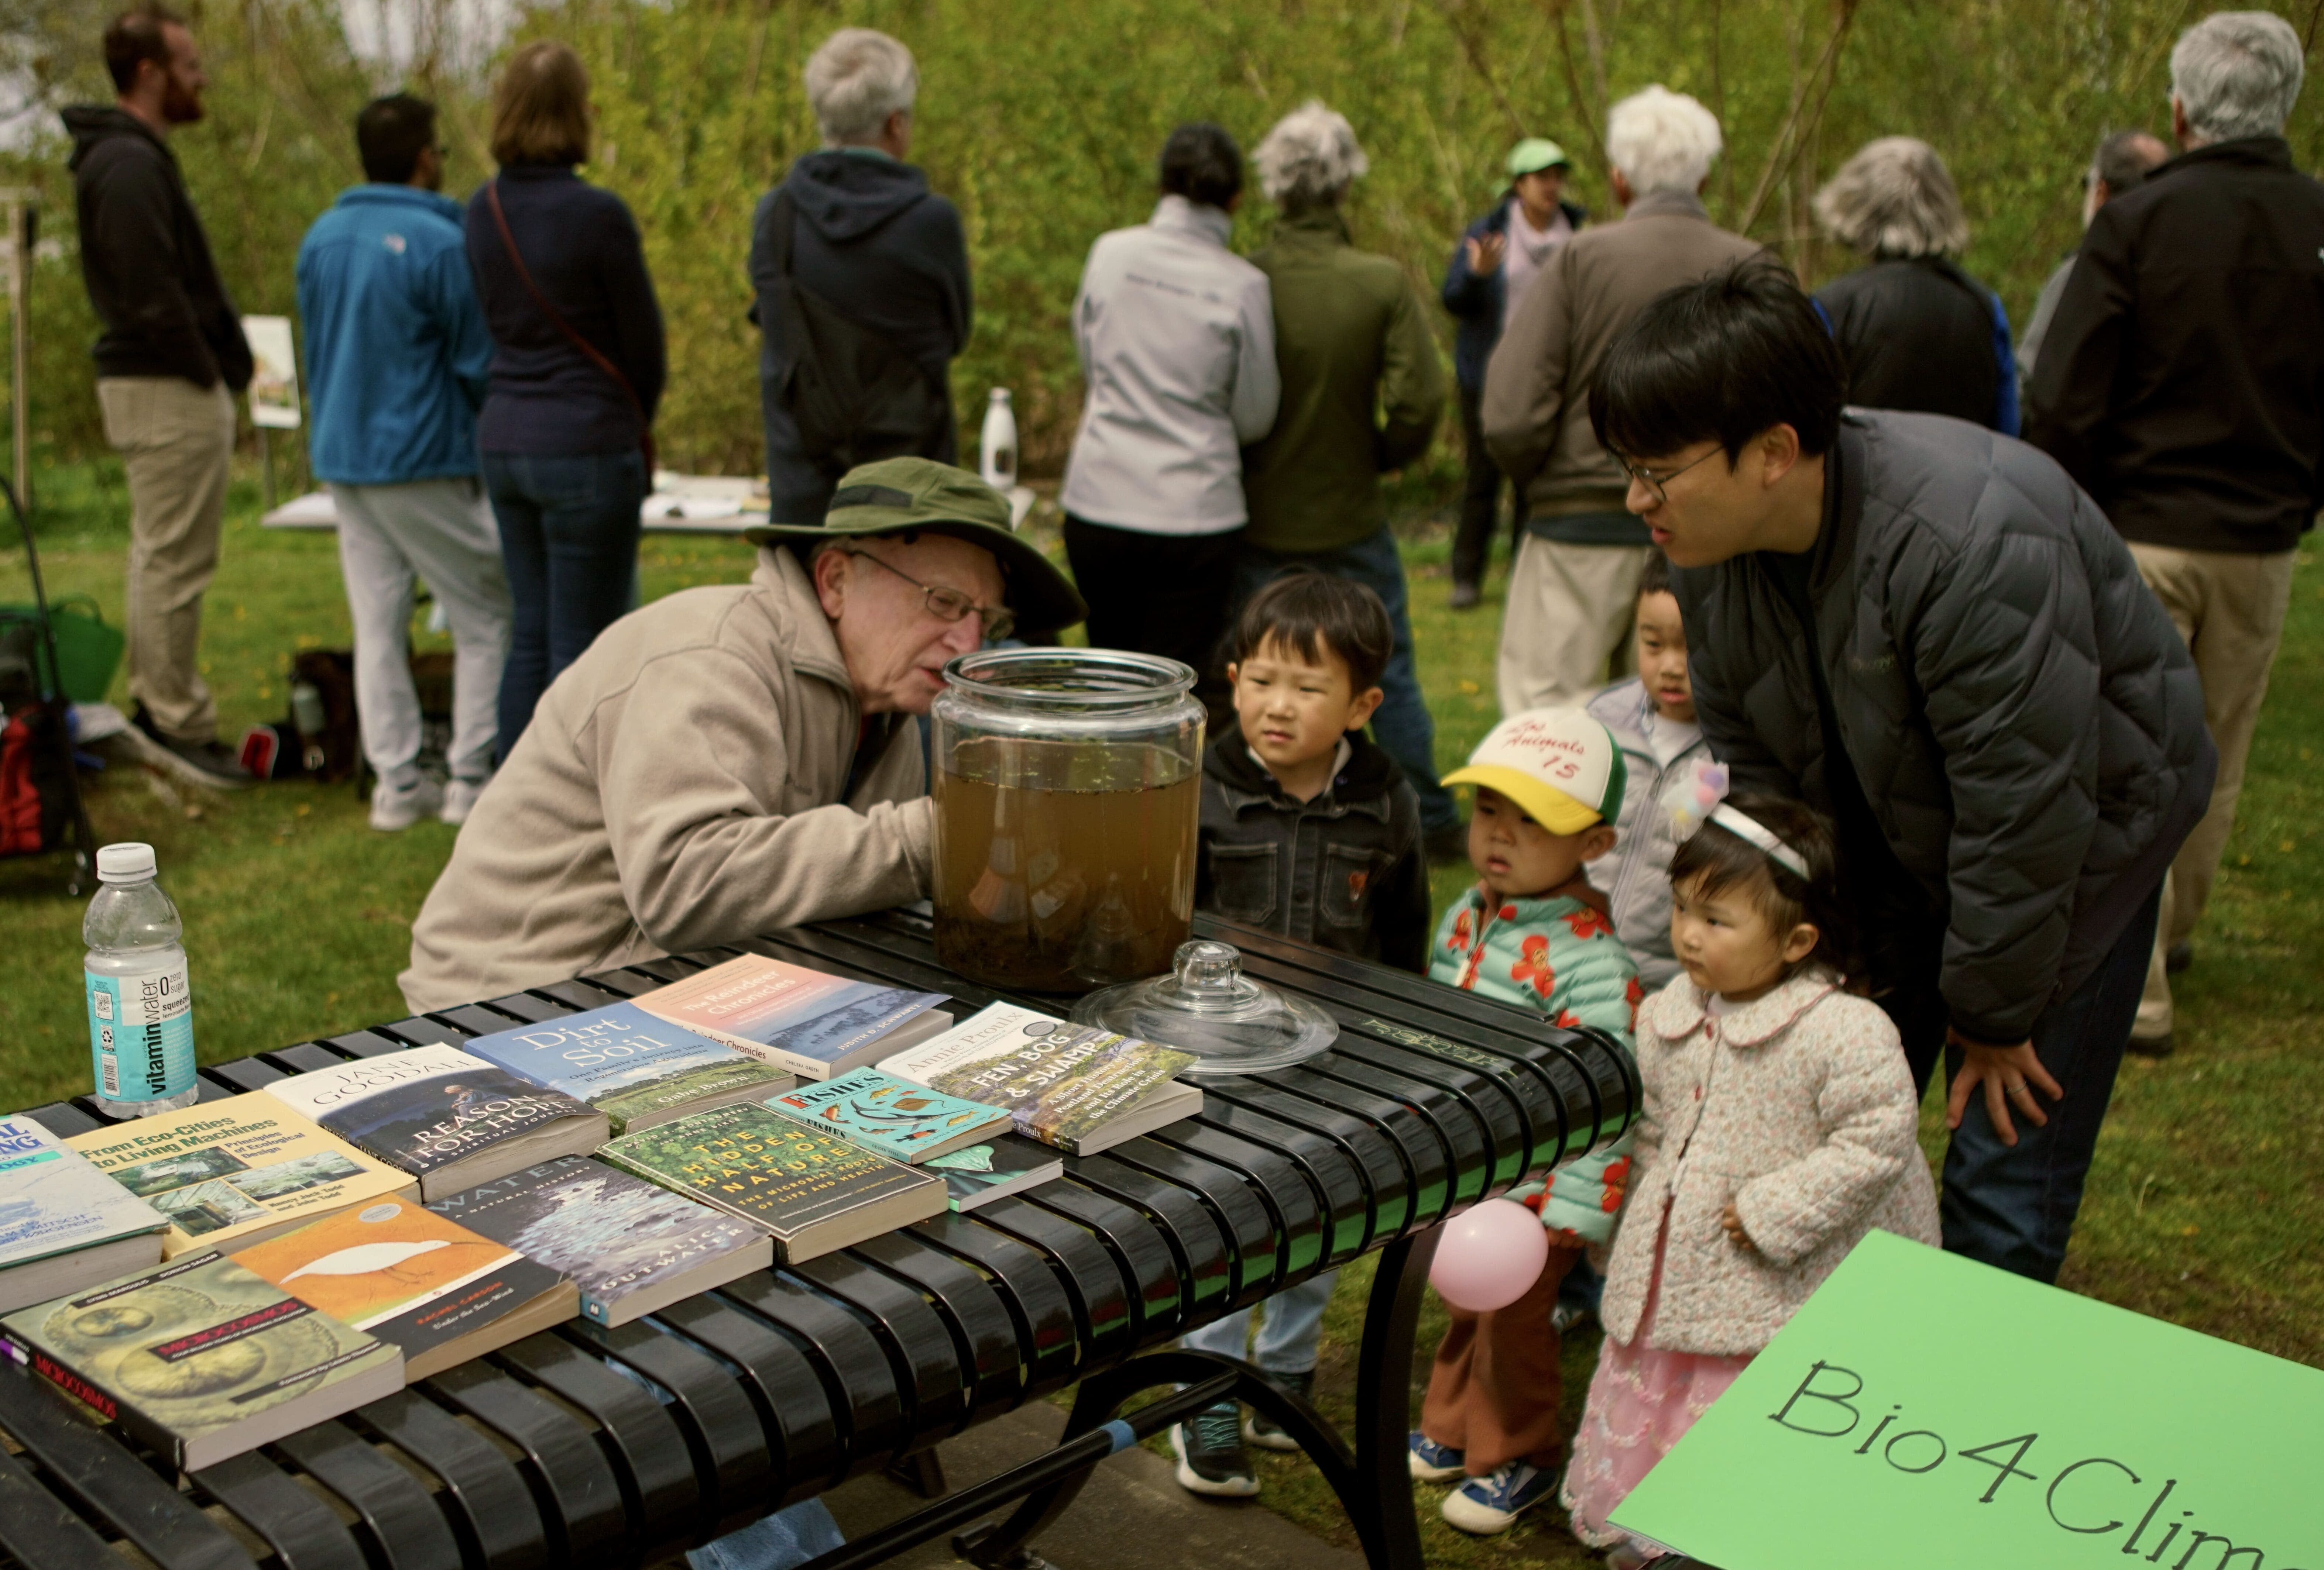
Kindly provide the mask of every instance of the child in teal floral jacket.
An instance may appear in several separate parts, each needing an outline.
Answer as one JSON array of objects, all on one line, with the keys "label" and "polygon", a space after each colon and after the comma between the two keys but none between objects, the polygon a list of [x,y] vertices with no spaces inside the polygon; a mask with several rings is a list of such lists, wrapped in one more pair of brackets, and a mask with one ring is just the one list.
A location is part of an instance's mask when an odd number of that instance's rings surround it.
[{"label": "child in teal floral jacket", "polygon": [[[1622,752],[1604,726],[1578,709],[1542,709],[1514,715],[1496,728],[1446,783],[1478,786],[1468,849],[1480,881],[1445,914],[1431,950],[1431,979],[1536,1010],[1559,1025],[1604,1028],[1628,1045],[1643,989],[1601,895],[1581,869],[1611,849],[1625,784]],[[1443,1503],[1445,1521],[1470,1533],[1505,1531],[1521,1510],[1552,1494],[1562,1456],[1560,1339],[1551,1316],[1560,1282],[1590,1245],[1609,1242],[1629,1162],[1628,1135],[1509,1194],[1537,1209],[1552,1235],[1549,1257],[1533,1289],[1508,1308],[1480,1315],[1449,1306],[1452,1323],[1436,1353],[1419,1428],[1411,1437],[1411,1473],[1426,1481],[1468,1480]]]}]

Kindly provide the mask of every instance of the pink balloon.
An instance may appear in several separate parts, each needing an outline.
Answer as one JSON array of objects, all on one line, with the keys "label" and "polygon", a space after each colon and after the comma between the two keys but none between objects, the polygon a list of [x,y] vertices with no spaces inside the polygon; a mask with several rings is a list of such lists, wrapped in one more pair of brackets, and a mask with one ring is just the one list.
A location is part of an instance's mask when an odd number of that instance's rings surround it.
[{"label": "pink balloon", "polygon": [[1513,1200],[1493,1199],[1479,1205],[1444,1225],[1430,1272],[1430,1283],[1449,1304],[1473,1312],[1489,1312],[1513,1304],[1535,1284],[1546,1261],[1548,1236],[1537,1215]]}]

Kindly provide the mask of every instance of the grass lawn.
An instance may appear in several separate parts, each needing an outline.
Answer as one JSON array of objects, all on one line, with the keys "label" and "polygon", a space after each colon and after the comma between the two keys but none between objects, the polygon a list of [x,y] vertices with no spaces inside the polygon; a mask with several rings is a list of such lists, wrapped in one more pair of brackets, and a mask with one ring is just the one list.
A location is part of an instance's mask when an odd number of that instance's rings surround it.
[{"label": "grass lawn", "polygon": [[[2303,556],[2276,678],[2252,758],[2236,833],[2190,971],[2181,978],[2177,1056],[2125,1064],[2063,1284],[2099,1298],[2312,1365],[2324,1358],[2324,1057],[2315,1033],[2324,1009],[2324,912],[2313,892],[2324,872],[2324,794],[2315,752],[2324,728],[2324,573]],[[410,922],[450,848],[453,831],[429,822],[396,837],[373,834],[350,788],[284,784],[222,795],[164,786],[134,769],[97,779],[89,803],[102,840],[148,839],[187,923],[199,1053],[208,1061],[362,1027],[404,1013],[392,979],[406,959]],[[346,645],[349,628],[330,537],[261,529],[252,474],[235,486],[220,573],[208,601],[202,657],[229,735],[285,712],[284,671],[297,647]],[[0,1101],[19,1107],[87,1088],[88,1058],[76,959],[82,901],[66,898],[60,861],[0,862]],[[1498,577],[1481,610],[1449,612],[1443,531],[1417,527],[1406,547],[1422,676],[1436,721],[1439,767],[1456,764],[1496,718],[1491,675],[1499,620]],[[92,594],[118,624],[126,506],[116,465],[44,475],[40,532],[51,592]],[[1544,1510],[1503,1538],[1476,1542],[1443,1528],[1434,1514],[1442,1490],[1421,1490],[1429,1562],[1452,1566],[1594,1565]],[[649,537],[641,573],[646,596],[748,575],[745,548],[722,540]],[[1319,1398],[1327,1412],[1350,1416],[1352,1365],[1370,1262],[1348,1269],[1327,1323]],[[1266,1503],[1324,1536],[1353,1546],[1338,1509],[1311,1467],[1296,1458],[1262,1456]],[[1567,1409],[1577,1414],[1594,1352],[1594,1336],[1575,1336],[1565,1353]],[[20,552],[0,549],[0,601],[27,597]],[[1933,1159],[1942,1149],[1935,1101],[1924,1112],[1924,1144]],[[1466,880],[1454,868],[1436,876],[1439,905]],[[1422,1327],[1423,1360],[1443,1326],[1434,1309]],[[1975,1342],[1931,1350],[1969,1363]]]}]

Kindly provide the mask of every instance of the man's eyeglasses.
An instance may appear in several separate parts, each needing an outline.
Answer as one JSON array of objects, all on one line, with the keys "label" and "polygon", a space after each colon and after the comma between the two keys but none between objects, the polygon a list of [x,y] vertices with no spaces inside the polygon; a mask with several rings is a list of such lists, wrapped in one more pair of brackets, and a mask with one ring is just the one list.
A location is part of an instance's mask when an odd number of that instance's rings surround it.
[{"label": "man's eyeglasses", "polygon": [[967,595],[950,587],[927,585],[896,568],[879,556],[860,549],[842,547],[848,555],[872,562],[921,591],[927,611],[941,621],[954,624],[973,612],[980,616],[982,633],[987,639],[996,641],[1006,638],[1016,626],[1014,613],[1003,606],[980,606]]},{"label": "man's eyeglasses", "polygon": [[1617,457],[1617,462],[1629,478],[1645,486],[1653,496],[1658,506],[1667,501],[1665,487],[1669,481],[1723,452],[1723,447],[1715,446],[1695,460],[1674,469],[1658,473],[1636,464],[1625,458]]}]

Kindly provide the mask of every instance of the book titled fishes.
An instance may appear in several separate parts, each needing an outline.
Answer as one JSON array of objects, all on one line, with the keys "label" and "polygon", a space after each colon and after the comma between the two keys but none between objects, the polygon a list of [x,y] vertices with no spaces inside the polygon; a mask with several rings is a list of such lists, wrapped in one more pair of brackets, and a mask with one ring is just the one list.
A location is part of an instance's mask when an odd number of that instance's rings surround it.
[{"label": "book titled fishes", "polygon": [[801,1085],[766,1102],[769,1106],[899,1161],[916,1163],[980,1143],[1011,1126],[1012,1117],[1005,1109],[947,1096],[873,1069],[860,1069],[837,1078]]},{"label": "book titled fishes", "polygon": [[613,1134],[631,1132],[735,1101],[757,1101],[790,1088],[794,1078],[737,1051],[640,1009],[632,1002],[482,1036],[463,1043],[462,1050],[509,1070],[525,1081],[566,1094],[607,1115]]},{"label": "book titled fishes", "polygon": [[106,1176],[32,1118],[18,1115],[0,1120],[0,1312],[68,1294],[161,1262],[168,1218]]},{"label": "book titled fishes", "polygon": [[263,1089],[350,1143],[420,1179],[424,1203],[563,1154],[586,1154],[610,1136],[607,1115],[561,1091],[541,1087],[450,1044],[434,1044],[354,1060],[269,1082]]},{"label": "book titled fishes", "polygon": [[841,978],[763,956],[745,954],[636,997],[633,1005],[806,1079],[831,1079],[951,1028],[950,1016],[936,1008],[946,996]]},{"label": "book titled fishes", "polygon": [[941,1035],[880,1063],[880,1070],[941,1093],[1008,1109],[1020,1134],[1074,1154],[1091,1155],[1130,1138],[1200,1113],[1202,1091],[1174,1078],[1198,1060],[1193,1054],[1070,1023],[998,1002]]}]

